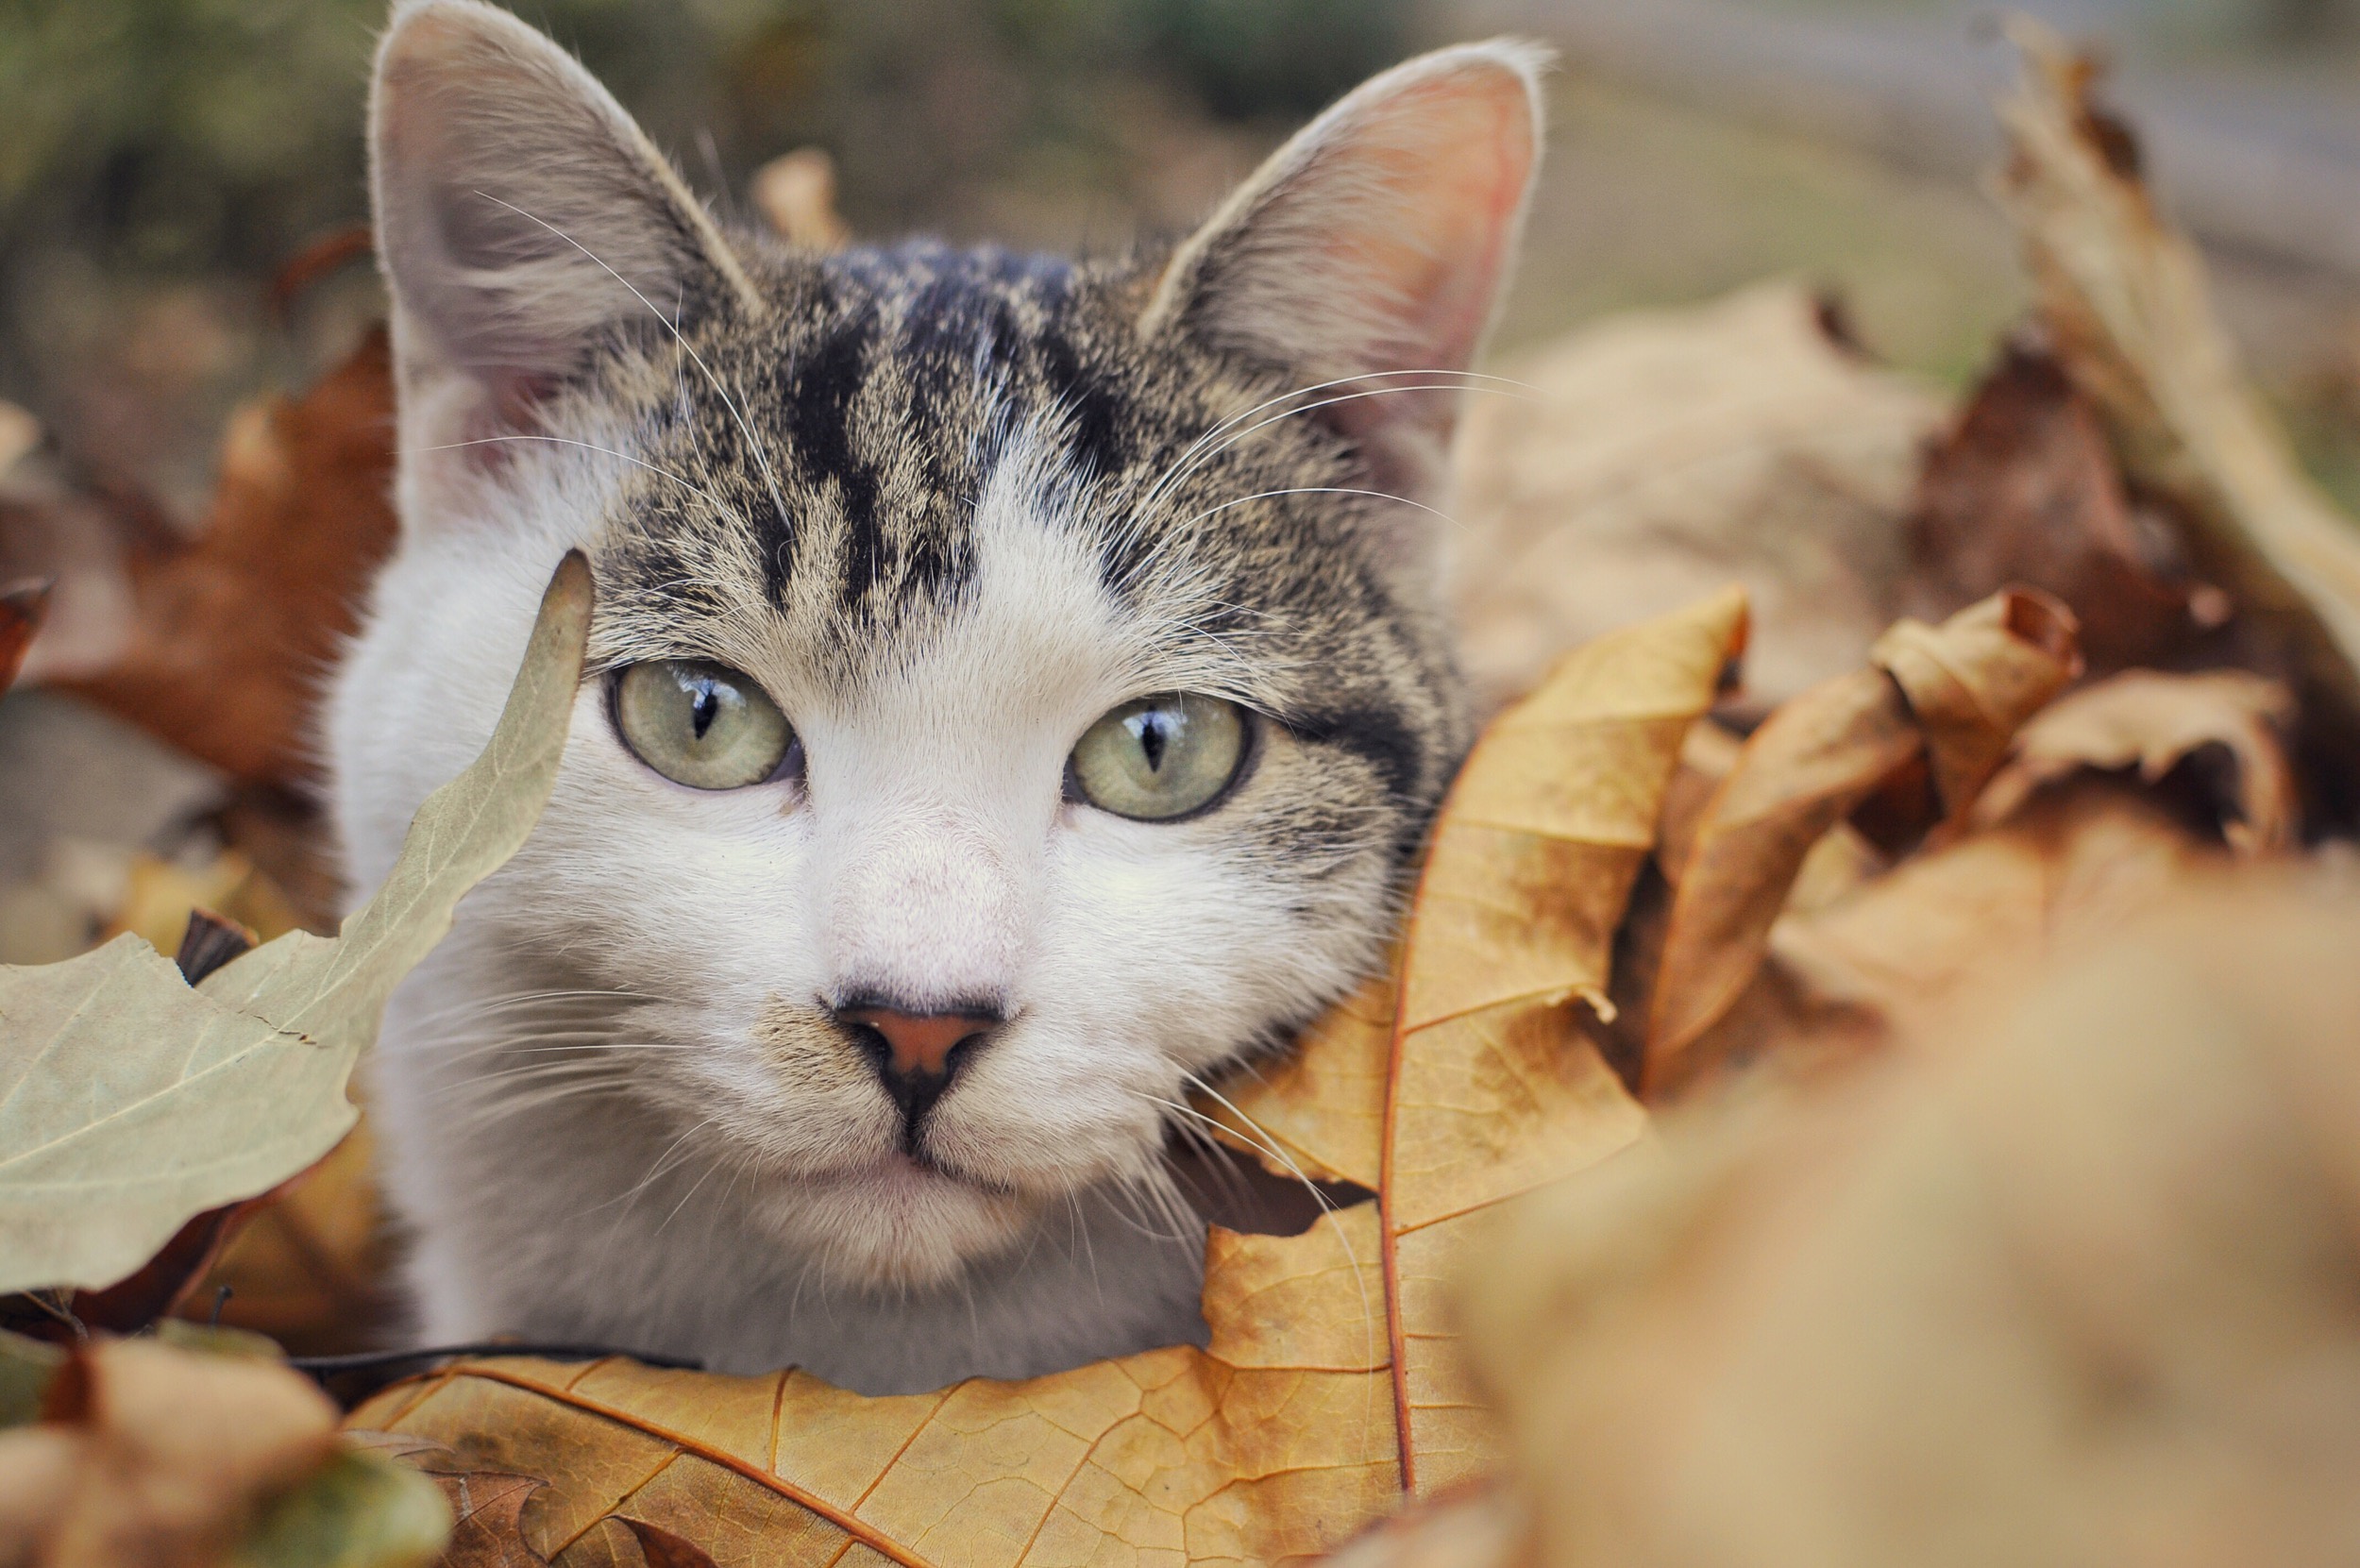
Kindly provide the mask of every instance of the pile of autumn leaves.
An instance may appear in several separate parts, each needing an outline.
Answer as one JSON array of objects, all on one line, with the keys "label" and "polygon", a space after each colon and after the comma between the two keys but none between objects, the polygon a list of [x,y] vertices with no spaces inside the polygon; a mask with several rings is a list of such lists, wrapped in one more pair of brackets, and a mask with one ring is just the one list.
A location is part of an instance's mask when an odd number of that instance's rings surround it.
[{"label": "pile of autumn leaves", "polygon": [[[867,1400],[789,1370],[757,1379],[520,1357],[465,1359],[378,1392],[345,1419],[248,1340],[170,1325],[161,1337],[0,1344],[0,1563],[902,1563],[913,1568],[1185,1561],[1611,1565],[2348,1561],[2360,1514],[2349,1479],[2360,1449],[2360,877],[2342,844],[2360,824],[2360,537],[2301,478],[2218,334],[2194,253],[2155,216],[2075,59],[2030,27],[2001,194],[2025,240],[2037,315],[1924,464],[1914,522],[1921,615],[1892,623],[1857,669],[1809,684],[1741,733],[1724,726],[1749,615],[1735,590],[1586,642],[1489,726],[1438,820],[1394,971],[1198,1106],[1242,1161],[1376,1200],[1341,1207],[1297,1236],[1215,1230],[1206,1260],[1207,1346],[1161,1349],[1024,1383]],[[430,802],[393,880],[332,941],[298,935],[256,948],[194,932],[177,970],[132,936],[66,965],[0,973],[0,1285],[54,1315],[136,1326],[189,1294],[241,1206],[317,1160],[352,1123],[342,1087],[388,986],[441,935],[451,904],[531,830],[561,748],[591,584],[566,568],[486,757]],[[101,1117],[40,1063],[134,1057],[145,1087]],[[172,1155],[172,1138],[236,1144],[243,1164]]]}]

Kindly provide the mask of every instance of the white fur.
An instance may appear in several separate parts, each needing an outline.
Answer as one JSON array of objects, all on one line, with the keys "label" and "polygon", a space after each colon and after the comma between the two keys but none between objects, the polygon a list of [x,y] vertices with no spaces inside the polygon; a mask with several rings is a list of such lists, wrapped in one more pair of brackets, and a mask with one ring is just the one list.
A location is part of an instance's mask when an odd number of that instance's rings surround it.
[{"label": "white fur", "polygon": [[[622,750],[595,684],[584,688],[556,794],[526,851],[466,902],[458,930],[389,1008],[372,1083],[393,1198],[420,1239],[412,1272],[430,1341],[518,1328],[708,1357],[737,1371],[796,1362],[857,1389],[925,1388],[973,1372],[1019,1375],[1144,1344],[1196,1340],[1201,1228],[1123,1185],[1150,1182],[1167,1103],[1187,1100],[1187,1079],[1349,978],[1366,926],[1305,918],[1218,823],[1133,823],[1060,799],[1060,770],[1074,741],[1104,710],[1139,690],[1234,688],[1249,672],[1203,649],[1173,661],[1172,628],[1125,618],[1070,528],[1040,507],[1064,492],[1040,439],[1016,439],[977,508],[978,588],[958,615],[848,695],[810,681],[795,650],[757,634],[731,656],[781,700],[809,749],[809,790],[689,791],[660,779]],[[550,562],[590,535],[615,461],[564,447],[521,459],[495,491],[507,514],[412,533],[379,584],[372,619],[336,686],[331,725],[341,820],[358,882],[382,875],[413,807],[488,735]],[[767,1012],[863,989],[933,1000],[1002,996],[1014,1017],[934,1113],[929,1149],[974,1186],[910,1167],[886,1101],[855,1052],[765,1042]],[[552,1011],[508,998],[574,988],[622,994],[628,1036],[533,1058],[528,1024]],[[546,1063],[599,1078],[592,1063],[619,1065],[613,1088],[534,1104],[546,1081],[499,1075]],[[1334,890],[1380,912],[1381,885]]]},{"label": "white fur", "polygon": [[[556,791],[525,850],[464,902],[454,934],[394,997],[371,1071],[390,1197],[415,1239],[410,1270],[425,1340],[464,1340],[504,1330],[688,1356],[733,1372],[794,1364],[871,1393],[930,1388],[967,1374],[1022,1376],[1159,1343],[1198,1340],[1203,1224],[1159,1182],[1163,1127],[1198,1075],[1350,986],[1389,914],[1391,867],[1372,853],[1310,879],[1262,864],[1232,814],[1288,800],[1306,761],[1277,725],[1237,801],[1199,819],[1141,824],[1064,800],[1061,774],[1076,739],[1112,706],[1160,690],[1252,699],[1269,675],[1249,647],[1195,631],[1211,607],[1178,562],[1122,602],[1102,585],[1092,497],[1051,428],[1008,431],[973,506],[973,588],[845,678],[822,615],[751,603],[704,651],[750,674],[780,704],[806,746],[808,781],[708,794],[666,783],[623,749],[596,681],[582,688]],[[545,408],[532,435],[486,456],[469,442],[614,322],[665,312],[649,294],[708,251],[732,291],[747,286],[701,214],[605,93],[537,34],[471,0],[405,6],[383,50],[373,119],[380,235],[396,306],[403,536],[331,696],[332,801],[357,890],[382,878],[416,805],[466,764],[491,731],[549,571],[568,548],[597,549],[633,468],[634,433],[573,399]],[[1507,45],[1446,52],[1360,92],[1283,152],[1207,234],[1271,223],[1271,244],[1185,248],[1175,275],[1210,254],[1262,259],[1222,279],[1239,332],[1318,326],[1339,343],[1270,342],[1273,354],[1340,374],[1464,364],[1505,262],[1534,147],[1529,54]],[[828,1006],[865,992],[936,1007],[988,997],[1008,1016],[925,1122],[926,1165],[904,1156],[898,1113]],[[1320,227],[1375,269],[1356,282],[1324,264]],[[509,220],[542,211],[563,216],[563,236]],[[1454,155],[1482,175],[1451,191]],[[492,242],[473,227],[497,192]]]}]

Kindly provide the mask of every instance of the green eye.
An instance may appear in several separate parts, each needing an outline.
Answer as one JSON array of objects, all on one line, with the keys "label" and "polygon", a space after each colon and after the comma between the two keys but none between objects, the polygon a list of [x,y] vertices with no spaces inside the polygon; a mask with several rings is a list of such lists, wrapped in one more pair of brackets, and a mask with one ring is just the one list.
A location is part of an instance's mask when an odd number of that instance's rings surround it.
[{"label": "green eye", "polygon": [[1199,810],[1218,798],[1237,775],[1246,751],[1247,727],[1243,712],[1232,703],[1203,696],[1178,693],[1131,701],[1104,716],[1079,741],[1070,759],[1071,779],[1079,794],[1091,804],[1121,817],[1149,820],[1172,819]]},{"label": "green eye", "polygon": [[793,732],[780,709],[750,678],[725,666],[696,660],[666,660],[629,666],[618,674],[614,690],[614,722],[626,746],[653,770],[675,782],[700,789],[727,790],[762,783],[776,774],[794,742]]}]

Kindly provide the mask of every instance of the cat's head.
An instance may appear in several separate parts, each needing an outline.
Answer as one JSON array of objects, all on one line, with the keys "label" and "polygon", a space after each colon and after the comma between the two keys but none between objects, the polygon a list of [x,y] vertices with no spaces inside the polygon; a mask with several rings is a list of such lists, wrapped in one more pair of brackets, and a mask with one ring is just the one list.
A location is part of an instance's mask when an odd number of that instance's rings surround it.
[{"label": "cat's head", "polygon": [[[587,548],[601,588],[586,680],[557,792],[527,850],[473,901],[465,932],[480,992],[532,1039],[531,990],[550,977],[631,999],[590,1037],[591,1082],[677,1131],[685,1156],[732,1172],[710,1187],[844,1279],[914,1284],[945,1278],[1093,1183],[1142,1179],[1198,1075],[1302,1022],[1378,964],[1415,846],[1463,747],[1465,720],[1437,582],[1445,453],[1465,379],[1509,263],[1539,147],[1535,52],[1500,42],[1434,53],[1372,81],[1300,133],[1176,249],[1084,263],[914,244],[818,256],[717,226],[609,95],[568,57],[508,15],[463,0],[400,9],[379,55],[372,120],[377,234],[395,305],[403,540],[335,695],[336,801],[357,882],[381,874],[410,812],[488,733],[547,575],[566,548]],[[451,1053],[434,1071],[491,1097],[518,1057]]]}]

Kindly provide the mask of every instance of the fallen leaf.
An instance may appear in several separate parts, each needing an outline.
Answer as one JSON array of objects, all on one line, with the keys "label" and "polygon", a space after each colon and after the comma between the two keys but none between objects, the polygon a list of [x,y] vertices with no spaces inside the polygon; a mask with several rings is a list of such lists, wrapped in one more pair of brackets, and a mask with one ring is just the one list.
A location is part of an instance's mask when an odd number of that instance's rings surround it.
[{"label": "fallen leaf", "polygon": [[1487,709],[1531,689],[1564,651],[1640,617],[1677,610],[1734,581],[1746,586],[1754,632],[1742,706],[1754,716],[1862,663],[1872,641],[1901,609],[1896,594],[1909,566],[1906,529],[1922,444],[1941,427],[1944,407],[1931,392],[1849,351],[1828,335],[1818,300],[1794,283],[1774,281],[1697,308],[1624,312],[1510,362],[1471,395],[1457,452],[1453,580],[1462,660]]},{"label": "fallen leaf", "polygon": [[1470,1477],[1489,1455],[1484,1426],[1468,1401],[1438,1294],[1488,1210],[1500,1201],[1607,1158],[1639,1137],[1645,1116],[1600,1051],[1586,1016],[1613,1011],[1607,994],[1611,949],[1636,878],[1651,850],[1687,732],[1711,704],[1722,672],[1745,645],[1746,599],[1732,588],[1688,610],[1598,638],[1567,657],[1538,691],[1493,721],[1464,764],[1438,819],[1408,925],[1385,1108],[1380,1191],[1388,1313],[1405,1490],[1425,1493]]},{"label": "fallen leaf", "polygon": [[2014,986],[1946,1021],[1942,1039],[1835,1077],[1744,1089],[1666,1116],[1648,1149],[1520,1206],[1458,1297],[1487,1391],[1511,1430],[1517,1496],[1537,1525],[1528,1561],[1545,1567],[2031,1562],[2339,1563],[2360,1537],[2360,1309],[2349,1286],[2360,1260],[2349,1217],[2360,1193],[2360,1071],[2348,1046],[2360,1003],[2360,913],[2349,889],[2252,874],[2206,879],[2031,986]]},{"label": "fallen leaf", "polygon": [[710,1556],[679,1536],[640,1520],[626,1518],[618,1521],[630,1529],[643,1551],[649,1568],[716,1568]]},{"label": "fallen leaf", "polygon": [[2019,16],[2008,27],[2024,61],[2018,92],[1998,106],[2012,151],[1998,188],[2022,240],[2043,322],[2068,376],[2102,416],[2116,454],[2131,480],[2173,502],[2190,559],[2277,648],[2303,706],[2307,743],[2334,760],[2315,772],[2338,821],[2360,821],[2360,534],[2302,472],[2286,439],[2248,380],[2209,301],[2202,261],[2195,246],[2163,221],[2136,172],[2129,132],[2092,103],[2094,69],[2040,23]]},{"label": "fallen leaf", "polygon": [[502,719],[478,761],[421,806],[394,871],[333,940],[295,931],[235,960],[193,990],[153,948],[128,934],[66,964],[0,969],[0,1291],[50,1286],[106,1287],[134,1271],[193,1215],[266,1189],[321,1158],[354,1122],[344,1085],[392,986],[443,936],[459,898],[508,857],[531,831],[554,780],[576,700],[591,591],[587,565],[570,555],[553,580]]},{"label": "fallen leaf", "polygon": [[18,582],[0,589],[0,692],[5,692],[11,684],[42,620],[49,591],[46,582]]},{"label": "fallen leaf", "polygon": [[851,231],[838,214],[835,203],[836,178],[834,161],[822,148],[807,147],[787,152],[759,167],[749,183],[749,194],[754,206],[777,235],[801,248],[829,253],[843,248],[851,239]]},{"label": "fallen leaf", "polygon": [[16,1340],[0,1341],[0,1366],[34,1367],[42,1379],[37,1413],[16,1399],[0,1433],[0,1560],[26,1568],[136,1568],[148,1564],[219,1564],[231,1568],[421,1568],[440,1550],[449,1518],[432,1483],[404,1468],[354,1452],[337,1436],[334,1408],[312,1384],[266,1355],[200,1350],[139,1339],[93,1341],[67,1354]]},{"label": "fallen leaf", "polygon": [[2189,758],[2217,747],[2229,760],[2229,777],[2221,782],[2218,826],[2229,846],[2244,854],[2282,850],[2295,842],[2300,805],[2281,734],[2294,718],[2294,700],[2281,683],[2234,669],[2185,675],[2133,669],[2066,696],[2031,718],[2016,735],[2009,761],[1977,800],[1973,814],[1980,824],[1998,823],[2016,812],[2034,791],[2082,770],[2134,770],[2141,783],[2156,785]]},{"label": "fallen leaf", "polygon": [[319,671],[332,664],[355,626],[361,594],[396,536],[392,506],[393,398],[387,341],[381,328],[299,399],[278,398],[243,408],[229,423],[213,504],[192,543],[147,542],[131,549],[121,564],[130,598],[127,616],[108,597],[100,608],[122,624],[99,635],[61,623],[57,647],[36,642],[26,678],[82,695],[240,781],[303,785],[312,780],[312,731]]},{"label": "fallen leaf", "polygon": [[907,1568],[1001,1568],[1087,1561],[1279,1564],[1315,1557],[1395,1506],[1407,1486],[1431,1491],[1467,1474],[1487,1448],[1459,1402],[1441,1280],[1499,1200],[1611,1155],[1638,1136],[1644,1116],[1592,1044],[1579,1008],[1601,1001],[1623,898],[1645,857],[1688,725],[1710,705],[1745,629],[1744,596],[1731,591],[1579,649],[1481,740],[1445,806],[1402,961],[1408,1006],[1399,1021],[1376,985],[1340,1005],[1286,1058],[1241,1071],[1202,1104],[1224,1133],[1280,1171],[1390,1189],[1386,1206],[1353,1205],[1293,1237],[1210,1232],[1203,1305],[1210,1343],[1156,1350],[1018,1384],[973,1380],[927,1395],[864,1399],[792,1370],[759,1378],[666,1371],[616,1359],[578,1366],[519,1358],[466,1360],[379,1393],[352,1414],[356,1425],[460,1447],[480,1467],[548,1480],[519,1518],[528,1548],[567,1567],[649,1560],[644,1527],[671,1532],[723,1565],[899,1561]]},{"label": "fallen leaf", "polygon": [[548,1484],[534,1477],[487,1470],[440,1443],[400,1434],[349,1429],[345,1437],[357,1450],[424,1472],[439,1486],[451,1514],[450,1531],[437,1568],[547,1568],[548,1560],[525,1543],[521,1517],[526,1504]]},{"label": "fallen leaf", "polygon": [[1899,781],[1928,797],[1906,809],[1913,835],[1935,819],[1959,818],[1998,763],[2016,728],[2069,681],[2076,669],[2071,615],[2042,596],[2009,591],[1960,612],[1937,628],[1908,620],[1896,623],[1874,647],[1875,666],[1828,683],[1776,711],[1752,737],[1703,812],[1680,871],[1653,985],[1643,1084],[1651,1089],[1694,1075],[1688,1054],[1750,986],[1806,857],[1829,829]]},{"label": "fallen leaf", "polygon": [[1946,615],[2014,583],[2038,587],[2063,599],[2080,622],[2082,649],[2091,668],[2106,673],[2185,652],[2207,620],[2228,613],[2217,590],[2191,582],[2170,527],[2132,498],[2118,468],[2099,413],[2045,347],[2021,335],[2010,341],[1952,425],[1928,451],[1909,525],[1913,562],[1909,587],[1914,609],[1930,617]]},{"label": "fallen leaf", "polygon": [[2079,940],[2110,934],[2220,865],[2222,851],[2192,833],[2180,815],[2127,782],[2084,776],[2038,793],[2003,823],[1912,858],[1831,906],[1781,918],[1769,936],[1769,969],[1803,1012],[1843,1009],[1868,1020],[1884,1036],[1915,1032],[1981,990],[2020,984]]}]

